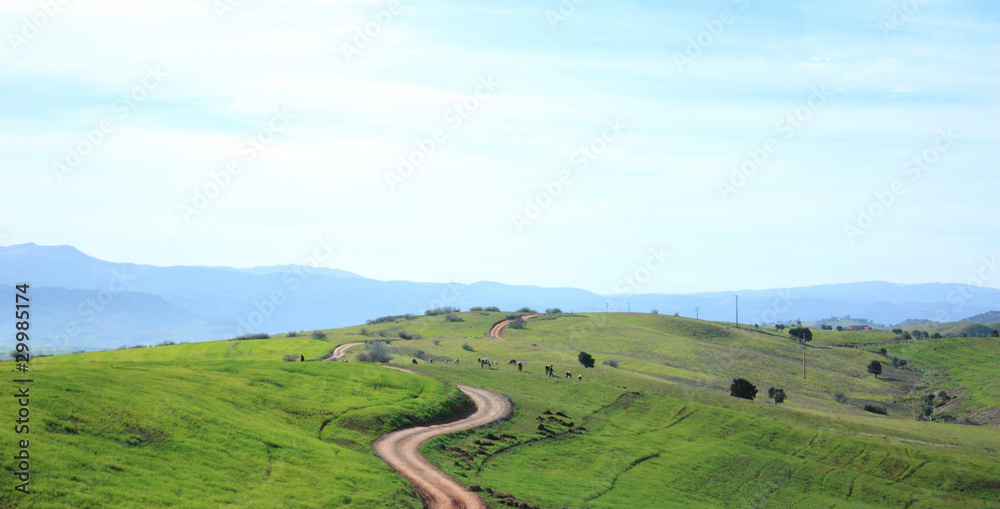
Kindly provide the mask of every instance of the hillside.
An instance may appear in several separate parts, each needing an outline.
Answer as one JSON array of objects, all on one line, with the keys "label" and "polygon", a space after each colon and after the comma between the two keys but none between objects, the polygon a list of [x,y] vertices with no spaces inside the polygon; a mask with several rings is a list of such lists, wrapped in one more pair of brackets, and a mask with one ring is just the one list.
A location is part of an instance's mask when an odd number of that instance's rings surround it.
[{"label": "hillside", "polygon": [[[190,344],[42,358],[31,363],[40,393],[51,395],[38,401],[37,457],[54,458],[37,477],[37,502],[53,507],[129,507],[163,502],[194,507],[295,505],[333,507],[419,507],[411,488],[370,453],[371,442],[381,433],[455,411],[462,403],[455,390],[436,381],[360,363],[282,362],[285,354],[324,357],[336,344],[391,337],[395,363],[444,379],[509,395],[516,407],[511,420],[431,440],[422,453],[461,484],[480,486],[483,499],[498,508],[505,499],[540,507],[660,507],[664,504],[730,508],[733,503],[771,507],[996,507],[1000,502],[1000,428],[916,421],[923,393],[946,387],[960,404],[950,411],[964,417],[998,406],[992,388],[976,393],[958,389],[988,377],[996,362],[965,362],[982,344],[945,360],[910,352],[916,366],[952,366],[955,378],[940,382],[916,370],[886,368],[878,379],[866,372],[868,362],[887,358],[872,352],[830,346],[846,337],[879,334],[818,331],[806,351],[807,377],[802,379],[802,347],[775,329],[737,330],[729,324],[662,315],[614,313],[539,315],[523,329],[507,328],[501,341],[485,334],[506,312],[460,312],[452,322],[444,316],[420,316],[327,330],[327,342],[303,337]],[[761,391],[753,402],[728,396],[729,382],[744,376]],[[784,388],[788,401],[776,406],[765,399],[768,387]],[[581,350],[594,355],[597,366],[585,370],[576,359]],[[474,360],[483,356],[502,361],[493,369],[481,368]],[[886,407],[888,417],[863,411],[865,403]],[[554,364],[557,377],[545,377],[543,366]],[[505,362],[511,358],[522,362],[523,372]],[[14,440],[10,429],[3,429],[0,440]]]},{"label": "hillside", "polygon": [[[359,363],[281,361],[284,354],[301,354],[311,358],[327,354],[335,346],[322,340],[279,339],[191,344],[32,359],[31,407],[30,452],[34,459],[32,493],[25,497],[9,488],[16,484],[9,466],[0,471],[0,508],[169,507],[207,508],[230,507],[422,507],[412,487],[370,453],[371,443],[380,435],[398,427],[436,420],[463,408],[465,396],[440,382]],[[4,444],[16,444],[12,426],[2,426],[0,437]],[[6,399],[2,410],[10,416],[12,397]]]}]

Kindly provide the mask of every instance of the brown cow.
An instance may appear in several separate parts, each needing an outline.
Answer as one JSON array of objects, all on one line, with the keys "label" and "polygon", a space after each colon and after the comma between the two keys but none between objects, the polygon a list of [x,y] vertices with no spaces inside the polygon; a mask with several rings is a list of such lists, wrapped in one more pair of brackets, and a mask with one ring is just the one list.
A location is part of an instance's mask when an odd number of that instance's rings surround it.
[{"label": "brown cow", "polygon": [[417,365],[415,364],[419,364],[418,363],[416,359],[412,359],[412,364]]}]

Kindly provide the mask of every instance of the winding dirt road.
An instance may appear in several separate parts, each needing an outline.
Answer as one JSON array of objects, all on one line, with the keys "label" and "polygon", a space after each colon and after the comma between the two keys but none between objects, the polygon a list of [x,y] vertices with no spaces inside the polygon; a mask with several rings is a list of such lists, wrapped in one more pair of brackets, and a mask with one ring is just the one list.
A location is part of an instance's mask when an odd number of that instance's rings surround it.
[{"label": "winding dirt road", "polygon": [[[497,339],[503,340],[505,338],[503,336],[504,332],[511,323],[513,323],[514,319],[508,319],[496,323],[491,329],[489,333],[490,337]],[[531,314],[529,315],[522,315],[522,319],[527,320],[539,315],[537,314]]]},{"label": "winding dirt road", "polygon": [[[455,421],[441,424],[403,429],[383,435],[373,445],[374,452],[391,467],[399,472],[414,485],[426,506],[431,509],[487,509],[487,505],[474,493],[469,491],[420,455],[419,446],[434,437],[454,432],[483,426],[510,416],[512,412],[512,403],[507,397],[487,390],[461,385],[456,386],[473,400],[476,410],[468,417]],[[362,343],[352,343],[338,346],[327,360],[332,360],[341,357],[352,347]],[[427,376],[423,373],[394,366],[389,368],[414,374]]]},{"label": "winding dirt road", "polygon": [[341,345],[335,348],[329,357],[322,360],[325,361],[331,361],[339,359],[346,355],[348,349],[363,343],[357,342],[355,343],[349,343]]}]

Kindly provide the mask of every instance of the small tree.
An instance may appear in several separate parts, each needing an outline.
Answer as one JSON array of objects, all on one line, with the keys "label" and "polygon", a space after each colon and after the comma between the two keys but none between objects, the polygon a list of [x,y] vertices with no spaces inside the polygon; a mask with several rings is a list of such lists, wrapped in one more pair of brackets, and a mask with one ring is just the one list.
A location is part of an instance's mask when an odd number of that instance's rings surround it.
[{"label": "small tree", "polygon": [[836,325],[836,329],[838,332],[842,332],[844,330],[843,326],[838,325],[837,327]]},{"label": "small tree", "polygon": [[603,364],[614,368],[618,368],[619,366],[619,361],[615,359],[606,359],[601,363]]},{"label": "small tree", "polygon": [[807,342],[812,340],[812,334],[810,329],[806,327],[794,327],[789,330],[789,334],[794,337],[801,341]]},{"label": "small tree", "polygon": [[882,372],[882,366],[881,362],[877,360],[873,360],[867,367],[868,372],[872,374],[877,378]]},{"label": "small tree", "polygon": [[366,341],[365,345],[368,351],[357,354],[356,359],[361,362],[373,362],[384,363],[389,362],[392,358],[391,350],[389,346],[380,340],[373,341]]},{"label": "small tree", "polygon": [[327,338],[327,334],[321,331],[315,331],[311,333],[310,337],[314,339],[320,340],[324,340]]},{"label": "small tree", "polygon": [[734,379],[730,388],[731,396],[753,401],[757,394],[758,390],[754,385],[747,380],[742,378]]},{"label": "small tree", "polygon": [[776,405],[784,402],[786,398],[785,391],[781,388],[773,388],[773,387],[768,390],[768,395],[769,399],[773,400]]},{"label": "small tree", "polygon": [[288,354],[284,355],[283,360],[287,362],[291,362],[298,361],[299,359],[299,355],[295,354]]},{"label": "small tree", "polygon": [[579,362],[586,368],[593,368],[595,364],[595,359],[588,353],[584,352],[580,352],[578,356]]},{"label": "small tree", "polygon": [[775,325],[775,328],[780,331],[785,329],[785,325],[780,323]]}]

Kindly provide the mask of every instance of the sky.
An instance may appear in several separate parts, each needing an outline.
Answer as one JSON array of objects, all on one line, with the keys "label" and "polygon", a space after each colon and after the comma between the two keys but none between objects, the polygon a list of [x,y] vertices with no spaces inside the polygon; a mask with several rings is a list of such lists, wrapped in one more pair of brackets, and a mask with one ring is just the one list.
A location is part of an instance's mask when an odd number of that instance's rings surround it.
[{"label": "sky", "polygon": [[821,2],[730,0],[673,2],[565,0],[492,2],[317,0],[4,0],[0,13],[0,244],[70,245],[104,260],[162,265],[322,265],[377,279],[471,283],[481,281],[585,289],[608,295],[631,275],[639,292],[687,293],[880,280],[902,283],[951,282],[1000,287],[995,261],[1000,255],[1000,6],[991,2],[850,0]]}]

